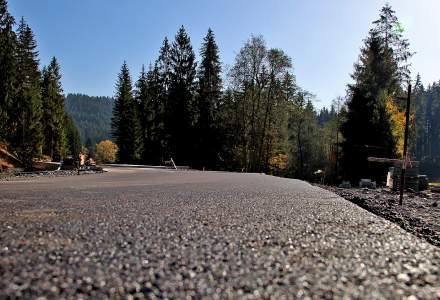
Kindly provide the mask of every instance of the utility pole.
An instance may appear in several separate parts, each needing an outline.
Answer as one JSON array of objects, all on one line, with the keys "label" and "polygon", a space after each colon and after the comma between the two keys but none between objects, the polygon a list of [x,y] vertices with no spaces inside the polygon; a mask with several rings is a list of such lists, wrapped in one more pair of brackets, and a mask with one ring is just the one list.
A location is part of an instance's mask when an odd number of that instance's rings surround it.
[{"label": "utility pole", "polygon": [[337,185],[338,177],[338,169],[339,151],[339,125],[340,107],[341,97],[338,97],[336,101],[337,107],[337,114],[336,123],[337,121],[336,128],[336,152],[335,171],[335,182]]},{"label": "utility pole", "polygon": [[406,109],[406,120],[404,138],[404,147],[403,160],[401,172],[400,185],[400,192],[399,205],[403,205],[403,197],[405,182],[405,176],[407,164],[407,151],[408,145],[409,123],[410,110],[411,94],[411,84],[409,81],[408,88],[407,100]]}]

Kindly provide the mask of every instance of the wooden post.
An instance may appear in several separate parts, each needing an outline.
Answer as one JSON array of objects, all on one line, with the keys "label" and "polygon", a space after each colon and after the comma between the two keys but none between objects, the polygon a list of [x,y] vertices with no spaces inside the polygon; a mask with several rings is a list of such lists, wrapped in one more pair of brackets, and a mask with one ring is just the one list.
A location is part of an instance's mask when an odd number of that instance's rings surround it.
[{"label": "wooden post", "polygon": [[403,197],[405,182],[405,178],[407,159],[408,138],[409,130],[409,125],[410,119],[409,121],[410,112],[411,90],[411,83],[409,83],[408,88],[407,102],[406,109],[406,120],[404,138],[404,148],[403,159],[403,163],[401,171],[400,186],[400,192],[399,205],[403,205]]},{"label": "wooden post", "polygon": [[176,171],[177,169],[177,167],[173,159],[171,157],[171,161],[175,169]]}]

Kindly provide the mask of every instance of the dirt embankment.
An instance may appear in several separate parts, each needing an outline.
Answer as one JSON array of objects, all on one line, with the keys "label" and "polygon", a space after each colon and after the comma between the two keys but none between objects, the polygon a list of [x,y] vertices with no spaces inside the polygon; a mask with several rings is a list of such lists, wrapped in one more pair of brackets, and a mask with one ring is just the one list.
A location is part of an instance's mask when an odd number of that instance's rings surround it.
[{"label": "dirt embankment", "polygon": [[402,207],[399,204],[399,194],[386,189],[366,190],[368,189],[345,189],[327,186],[319,186],[325,189],[329,190],[348,200],[373,213],[397,224],[404,229],[426,240],[436,246],[440,246],[440,194],[429,192],[411,193],[405,194]]}]

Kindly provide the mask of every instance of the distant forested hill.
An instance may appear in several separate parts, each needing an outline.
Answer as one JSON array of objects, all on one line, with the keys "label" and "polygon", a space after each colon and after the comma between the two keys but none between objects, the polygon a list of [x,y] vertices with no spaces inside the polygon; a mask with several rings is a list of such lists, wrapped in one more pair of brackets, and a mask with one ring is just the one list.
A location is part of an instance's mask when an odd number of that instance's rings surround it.
[{"label": "distant forested hill", "polygon": [[95,144],[102,140],[111,138],[111,122],[113,103],[113,99],[109,97],[96,97],[80,94],[68,94],[65,103],[66,110],[72,117],[79,131],[83,145],[84,145],[89,137],[91,141],[94,145]]}]

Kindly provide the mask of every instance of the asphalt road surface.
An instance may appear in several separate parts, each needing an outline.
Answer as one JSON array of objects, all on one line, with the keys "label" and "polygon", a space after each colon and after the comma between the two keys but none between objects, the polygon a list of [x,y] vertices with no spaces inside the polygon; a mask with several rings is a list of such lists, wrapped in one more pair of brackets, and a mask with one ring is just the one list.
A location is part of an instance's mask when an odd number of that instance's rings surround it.
[{"label": "asphalt road surface", "polygon": [[440,250],[392,224],[328,192],[300,181],[257,174],[129,169],[123,167],[104,174],[34,179],[30,181],[0,182],[0,298],[122,298],[227,299],[344,298],[440,298]]}]

